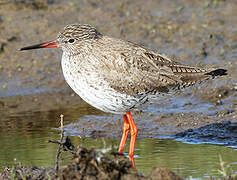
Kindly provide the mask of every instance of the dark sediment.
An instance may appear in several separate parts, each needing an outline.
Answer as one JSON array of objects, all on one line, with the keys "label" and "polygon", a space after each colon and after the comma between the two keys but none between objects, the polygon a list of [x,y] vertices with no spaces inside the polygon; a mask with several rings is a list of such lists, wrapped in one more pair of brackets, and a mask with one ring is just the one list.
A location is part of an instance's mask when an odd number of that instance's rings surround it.
[{"label": "dark sediment", "polygon": [[221,121],[223,122],[210,124],[194,129],[188,129],[182,132],[176,134],[175,137],[176,138],[187,142],[206,143],[218,144],[228,146],[236,146],[237,144],[237,123],[235,122],[225,121]]},{"label": "dark sediment", "polygon": [[127,158],[121,157],[115,154],[110,158],[98,152],[93,149],[88,149],[79,147],[76,153],[73,154],[73,159],[71,164],[64,168],[62,168],[57,172],[52,168],[44,168],[36,167],[24,166],[20,164],[16,164],[13,168],[6,168],[0,175],[0,179],[4,179],[8,180],[12,179],[28,179],[35,180],[42,179],[40,180],[53,179],[69,179],[67,180],[75,179],[79,180],[88,179],[92,180],[96,179],[109,180],[113,179],[116,180],[142,180],[149,179],[158,180],[165,179],[169,180],[170,179],[181,180],[182,178],[176,175],[176,174],[165,168],[154,168],[150,176],[145,176],[132,167],[132,165]]}]

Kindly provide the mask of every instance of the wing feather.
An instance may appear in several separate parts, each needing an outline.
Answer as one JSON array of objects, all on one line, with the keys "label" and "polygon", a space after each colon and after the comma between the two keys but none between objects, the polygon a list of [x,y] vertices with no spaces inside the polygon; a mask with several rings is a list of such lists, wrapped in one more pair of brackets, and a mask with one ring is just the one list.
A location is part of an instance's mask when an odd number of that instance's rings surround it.
[{"label": "wing feather", "polygon": [[[102,62],[103,60],[104,67],[97,67],[98,71],[104,79],[112,88],[120,92],[135,96],[135,95],[142,94],[149,92],[160,93],[169,93],[173,90],[180,89],[180,88],[195,84],[197,82],[202,81],[208,79],[213,76],[206,74],[211,71],[211,70],[194,67],[187,66],[171,60],[165,56],[154,52],[129,42],[125,42],[117,39],[117,42],[112,42],[113,46],[111,46],[109,50],[104,49],[103,53],[97,52],[98,55]],[[115,43],[118,46],[114,46]]]}]

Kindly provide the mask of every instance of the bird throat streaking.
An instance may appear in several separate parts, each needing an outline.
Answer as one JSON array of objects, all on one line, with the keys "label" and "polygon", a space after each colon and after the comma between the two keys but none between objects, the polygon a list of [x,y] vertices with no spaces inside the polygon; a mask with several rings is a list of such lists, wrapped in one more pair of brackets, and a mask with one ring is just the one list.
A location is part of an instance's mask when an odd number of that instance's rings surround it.
[{"label": "bird throat streaking", "polygon": [[26,50],[42,48],[61,47],[63,51],[62,60],[61,59],[63,73],[66,80],[70,87],[84,100],[91,105],[103,111],[119,114],[123,114],[124,125],[123,132],[118,152],[122,154],[129,131],[131,135],[129,154],[130,160],[135,168],[134,157],[133,159],[137,133],[137,129],[130,112],[142,109],[146,105],[159,100],[164,97],[200,82],[219,76],[227,75],[227,70],[223,69],[193,67],[181,64],[170,59],[162,55],[127,41],[122,40],[103,35],[93,27],[87,24],[73,24],[65,27],[59,34],[55,41],[50,41],[35,45],[22,48],[21,50]]}]

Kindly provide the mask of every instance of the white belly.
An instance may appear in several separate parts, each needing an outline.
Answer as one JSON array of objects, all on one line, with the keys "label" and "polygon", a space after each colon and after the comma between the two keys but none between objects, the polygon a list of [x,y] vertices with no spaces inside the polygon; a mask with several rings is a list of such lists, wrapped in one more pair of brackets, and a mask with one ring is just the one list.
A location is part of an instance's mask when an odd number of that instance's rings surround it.
[{"label": "white belly", "polygon": [[72,60],[70,61],[63,55],[62,62],[62,68],[64,76],[66,81],[73,90],[85,101],[89,104],[103,111],[113,113],[119,114],[123,114],[128,111],[132,110],[137,103],[137,99],[129,95],[119,93],[110,87],[108,85],[98,74],[94,73],[90,73],[86,71],[82,72],[81,73],[80,63]]}]

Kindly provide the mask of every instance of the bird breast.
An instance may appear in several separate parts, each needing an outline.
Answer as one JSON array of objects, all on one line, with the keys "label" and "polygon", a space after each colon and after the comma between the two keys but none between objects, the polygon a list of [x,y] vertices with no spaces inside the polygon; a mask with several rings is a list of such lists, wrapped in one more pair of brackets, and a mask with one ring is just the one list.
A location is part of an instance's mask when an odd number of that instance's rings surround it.
[{"label": "bird breast", "polygon": [[[89,59],[92,57],[85,57],[85,55],[79,54],[75,56],[70,55],[63,52],[63,55],[61,63],[64,76],[66,80],[70,87],[85,101],[89,104],[103,111],[118,114],[122,114],[132,109],[136,106],[138,99],[135,97],[122,93],[116,91],[112,88],[109,85],[100,75],[96,69],[96,64],[99,59]],[[92,60],[94,64],[90,64]]]}]

